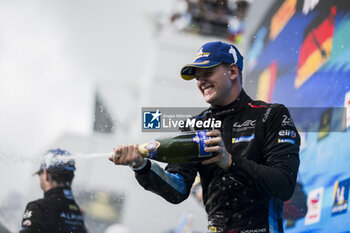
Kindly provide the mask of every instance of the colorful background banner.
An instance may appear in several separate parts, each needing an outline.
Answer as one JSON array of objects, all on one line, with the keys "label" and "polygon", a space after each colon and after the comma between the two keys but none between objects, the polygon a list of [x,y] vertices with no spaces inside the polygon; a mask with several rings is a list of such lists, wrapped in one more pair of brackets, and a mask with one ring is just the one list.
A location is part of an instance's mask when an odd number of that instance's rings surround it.
[{"label": "colorful background banner", "polygon": [[[300,156],[301,162],[298,180],[303,185],[303,189],[307,196],[308,212],[304,218],[294,221],[284,221],[285,232],[350,232],[348,204],[350,169],[350,136],[349,127],[350,118],[345,114],[338,114],[335,108],[344,108],[349,113],[350,103],[350,1],[335,1],[321,0],[317,1],[299,0],[277,0],[262,22],[256,30],[256,34],[250,43],[250,49],[246,57],[247,71],[244,78],[245,88],[249,93],[256,93],[258,98],[270,102],[282,103],[290,108],[321,109],[317,113],[313,112],[312,116],[301,120],[295,120],[302,137],[302,143]],[[341,119],[342,125],[338,124]]]}]

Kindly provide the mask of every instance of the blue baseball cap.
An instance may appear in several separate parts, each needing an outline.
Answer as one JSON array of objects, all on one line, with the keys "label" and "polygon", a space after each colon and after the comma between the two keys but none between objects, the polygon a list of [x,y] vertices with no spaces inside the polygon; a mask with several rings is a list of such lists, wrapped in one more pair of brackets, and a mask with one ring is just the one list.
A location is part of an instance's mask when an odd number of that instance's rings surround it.
[{"label": "blue baseball cap", "polygon": [[54,171],[72,171],[72,172],[76,170],[75,163],[74,159],[73,159],[71,154],[67,151],[57,148],[58,149],[53,149],[46,152],[40,166],[40,169],[32,175],[40,174],[45,168],[45,170]]},{"label": "blue baseball cap", "polygon": [[192,64],[188,64],[184,66],[181,70],[181,77],[186,80],[193,80],[195,72],[195,68],[210,68],[218,65],[222,63],[226,63],[231,64],[233,63],[237,65],[240,70],[243,70],[243,57],[239,51],[234,45],[225,43],[220,41],[210,42],[203,45],[198,51]]}]

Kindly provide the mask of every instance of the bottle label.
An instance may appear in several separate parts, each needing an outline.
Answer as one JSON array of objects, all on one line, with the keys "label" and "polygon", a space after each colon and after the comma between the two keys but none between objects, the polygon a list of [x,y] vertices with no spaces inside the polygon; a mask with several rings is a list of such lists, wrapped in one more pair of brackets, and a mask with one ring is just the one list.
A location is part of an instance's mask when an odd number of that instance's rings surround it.
[{"label": "bottle label", "polygon": [[148,150],[148,158],[152,159],[156,158],[158,153],[158,149],[160,145],[160,142],[156,141],[152,141],[152,142],[147,143],[145,147],[144,148]]},{"label": "bottle label", "polygon": [[203,131],[196,131],[196,135],[191,139],[198,144],[199,148],[199,157],[206,157],[211,156],[211,153],[203,150],[207,147],[204,142],[209,139],[211,139],[206,135],[207,131],[205,130],[201,130]]}]

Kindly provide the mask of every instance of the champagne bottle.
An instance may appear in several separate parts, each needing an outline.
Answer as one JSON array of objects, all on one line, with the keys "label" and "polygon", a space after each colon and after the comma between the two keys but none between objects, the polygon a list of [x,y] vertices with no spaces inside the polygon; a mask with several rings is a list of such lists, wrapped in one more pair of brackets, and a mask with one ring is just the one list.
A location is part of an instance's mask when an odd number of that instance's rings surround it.
[{"label": "champagne bottle", "polygon": [[212,153],[204,151],[205,146],[204,142],[210,138],[206,136],[207,130],[203,130],[201,131],[196,131],[184,132],[174,137],[157,139],[148,143],[143,144],[139,146],[139,152],[143,157],[156,160],[161,162],[174,163],[183,163],[195,161],[199,161],[207,159],[212,155]]}]

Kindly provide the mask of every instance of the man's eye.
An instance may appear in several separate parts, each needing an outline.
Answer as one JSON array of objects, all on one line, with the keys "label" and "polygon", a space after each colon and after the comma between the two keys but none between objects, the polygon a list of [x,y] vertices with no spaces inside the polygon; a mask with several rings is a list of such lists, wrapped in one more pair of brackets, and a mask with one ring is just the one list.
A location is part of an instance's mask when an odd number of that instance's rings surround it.
[{"label": "man's eye", "polygon": [[205,73],[206,78],[207,77],[211,76],[213,72],[209,71]]}]

